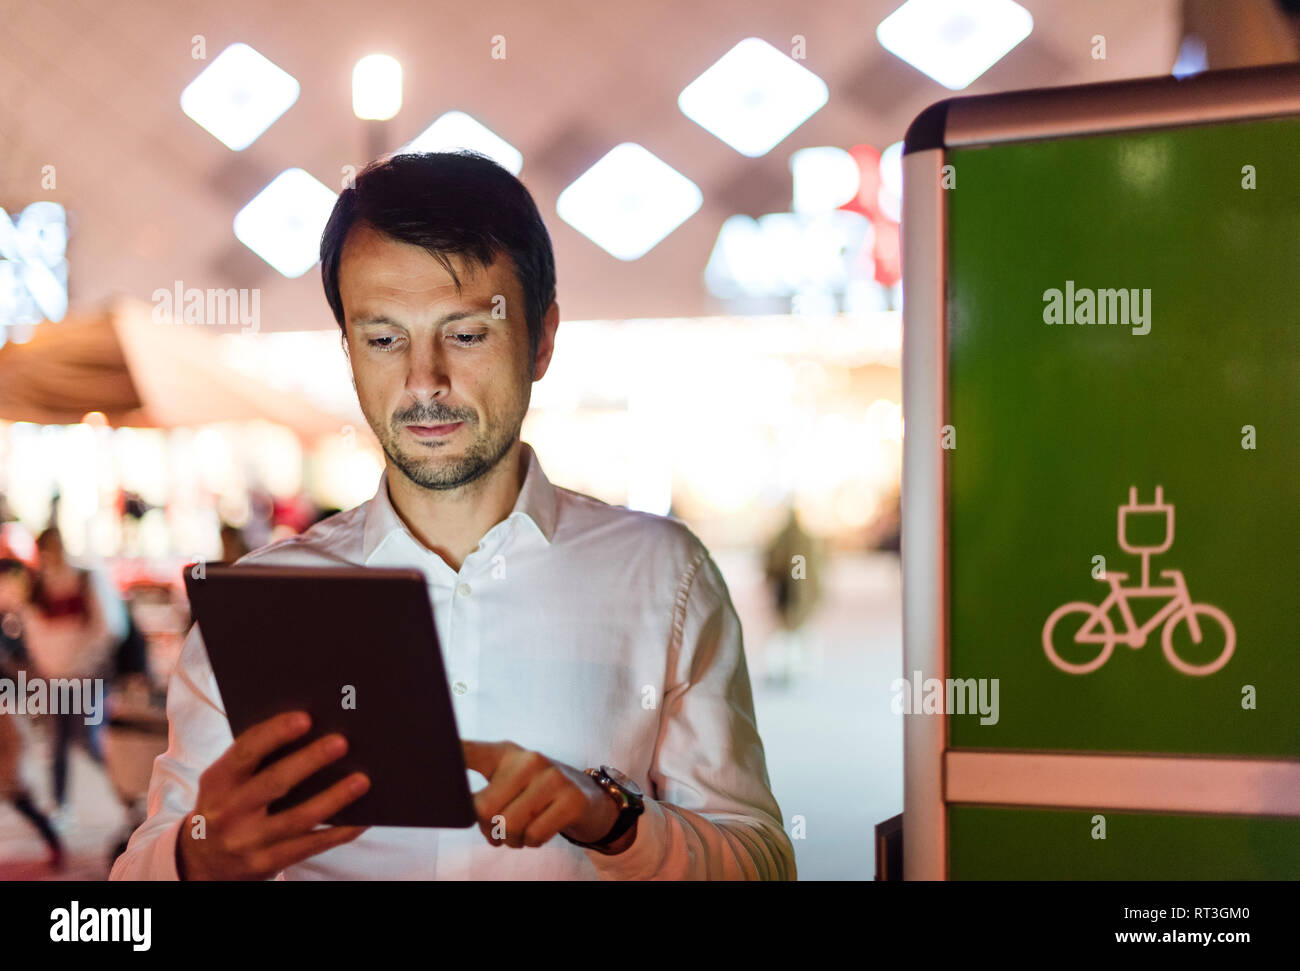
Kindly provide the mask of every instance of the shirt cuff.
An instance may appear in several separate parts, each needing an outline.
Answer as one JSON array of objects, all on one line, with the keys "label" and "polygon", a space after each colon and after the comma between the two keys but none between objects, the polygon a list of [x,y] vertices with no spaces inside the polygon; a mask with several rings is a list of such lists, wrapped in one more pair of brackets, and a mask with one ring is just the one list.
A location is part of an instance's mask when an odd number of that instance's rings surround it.
[{"label": "shirt cuff", "polygon": [[602,880],[634,880],[651,878],[658,869],[667,837],[667,814],[658,801],[643,796],[644,812],[638,817],[636,835],[632,843],[619,854],[606,854],[594,849],[585,849],[588,858],[595,866]]},{"label": "shirt cuff", "polygon": [[180,876],[176,863],[176,855],[179,835],[187,820],[184,816],[175,824],[167,827],[158,837],[149,851],[138,879],[164,881],[180,881]]}]

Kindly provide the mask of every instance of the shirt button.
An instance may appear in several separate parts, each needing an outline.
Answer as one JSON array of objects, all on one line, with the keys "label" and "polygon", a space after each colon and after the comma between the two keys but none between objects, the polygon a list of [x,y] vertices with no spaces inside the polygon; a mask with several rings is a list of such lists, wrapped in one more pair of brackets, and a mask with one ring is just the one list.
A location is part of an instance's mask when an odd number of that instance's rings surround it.
[{"label": "shirt button", "polygon": [[465,583],[461,583],[457,588],[457,593],[463,597],[468,597],[471,592],[471,588],[469,584]]},{"label": "shirt button", "polygon": [[468,690],[467,685],[461,681],[454,682],[453,689],[454,693],[458,695],[464,695]]}]

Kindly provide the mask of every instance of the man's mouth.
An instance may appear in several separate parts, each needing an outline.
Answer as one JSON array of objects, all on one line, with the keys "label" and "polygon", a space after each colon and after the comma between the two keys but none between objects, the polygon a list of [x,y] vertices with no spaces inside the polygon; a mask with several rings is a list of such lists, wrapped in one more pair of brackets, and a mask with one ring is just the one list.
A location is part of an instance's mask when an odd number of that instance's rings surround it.
[{"label": "man's mouth", "polygon": [[430,425],[408,425],[407,428],[418,438],[437,438],[444,437],[453,433],[462,426],[464,422],[457,422],[448,424]]}]

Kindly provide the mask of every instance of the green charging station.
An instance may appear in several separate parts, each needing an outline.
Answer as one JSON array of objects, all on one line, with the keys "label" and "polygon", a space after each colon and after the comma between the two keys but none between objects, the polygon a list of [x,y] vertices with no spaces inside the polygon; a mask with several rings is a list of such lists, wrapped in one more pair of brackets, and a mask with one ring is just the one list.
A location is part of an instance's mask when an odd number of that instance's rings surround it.
[{"label": "green charging station", "polygon": [[905,716],[904,875],[909,879],[1271,879],[1300,877],[1300,198],[1300,68],[1289,66],[952,99],[924,111],[909,129],[904,152],[904,398],[903,547],[905,676],[981,702]]}]

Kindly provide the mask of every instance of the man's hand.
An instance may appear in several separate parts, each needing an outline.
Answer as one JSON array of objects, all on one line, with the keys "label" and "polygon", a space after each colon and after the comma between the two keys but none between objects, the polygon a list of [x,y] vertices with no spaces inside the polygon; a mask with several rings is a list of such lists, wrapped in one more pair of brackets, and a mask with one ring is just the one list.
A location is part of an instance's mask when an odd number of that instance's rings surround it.
[{"label": "man's hand", "polygon": [[[370,779],[356,772],[296,807],[273,814],[267,813],[268,804],[288,793],[292,787],[343,755],[348,748],[342,735],[328,735],[256,772],[264,757],[308,731],[311,719],[303,712],[289,712],[248,728],[200,777],[196,806],[179,831],[177,845],[178,866],[185,880],[262,880],[290,865],[357,838],[368,828],[335,826],[315,832],[314,828],[367,792]],[[203,817],[204,838],[194,838],[195,816]]]},{"label": "man's hand", "polygon": [[[508,741],[496,742],[462,741],[466,765],[488,779],[488,785],[473,796],[481,831],[490,843],[518,848],[541,846],[560,833],[579,842],[592,842],[602,838],[612,829],[619,815],[615,800],[584,772]],[[631,842],[622,838],[611,849],[622,850]]]}]

